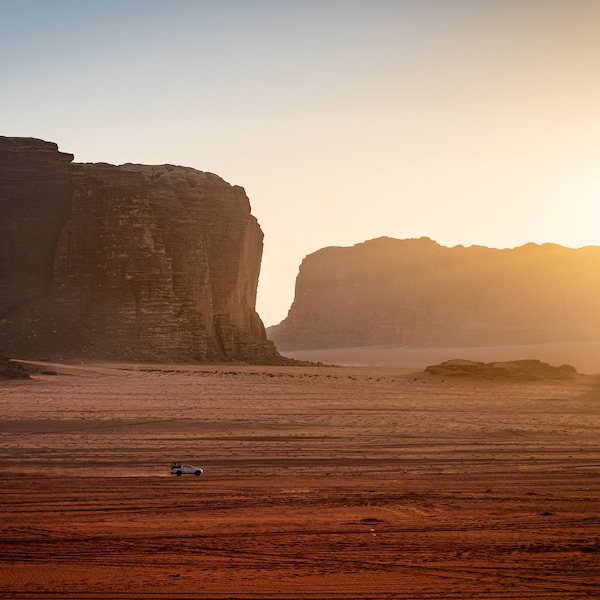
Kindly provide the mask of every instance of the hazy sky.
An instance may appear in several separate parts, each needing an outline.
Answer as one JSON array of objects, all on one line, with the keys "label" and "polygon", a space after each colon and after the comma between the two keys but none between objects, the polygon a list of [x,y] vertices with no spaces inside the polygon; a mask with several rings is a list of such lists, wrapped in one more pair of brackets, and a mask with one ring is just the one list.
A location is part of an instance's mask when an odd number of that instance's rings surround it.
[{"label": "hazy sky", "polygon": [[0,136],[31,136],[55,142],[79,162],[178,164],[216,173],[230,183],[243,186],[266,237],[257,309],[267,326],[283,320],[291,304],[298,267],[305,256],[327,245],[351,245],[383,235],[398,238],[429,237],[444,245],[512,247],[529,242],[553,242],[569,246],[600,245],[600,0],[0,0]]}]

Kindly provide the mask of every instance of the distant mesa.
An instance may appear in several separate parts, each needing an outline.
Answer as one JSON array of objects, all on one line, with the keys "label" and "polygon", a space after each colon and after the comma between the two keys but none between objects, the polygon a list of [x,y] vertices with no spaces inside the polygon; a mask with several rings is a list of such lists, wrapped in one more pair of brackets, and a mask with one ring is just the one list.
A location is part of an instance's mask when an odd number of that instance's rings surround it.
[{"label": "distant mesa", "polygon": [[479,379],[517,379],[522,380],[571,379],[577,374],[577,370],[570,365],[553,366],[547,363],[534,359],[487,363],[467,360],[453,359],[437,365],[428,366],[424,372],[434,375],[440,375],[448,377],[465,377]]},{"label": "distant mesa", "polygon": [[331,247],[322,249],[306,257],[300,267],[296,282],[295,299],[285,320],[266,332],[281,351],[387,345],[391,346],[428,345],[450,346],[513,345],[593,340],[600,340],[600,246],[572,249],[553,244],[529,244],[513,249],[496,249],[478,246],[468,247],[444,247],[428,238],[402,240],[387,238],[379,238],[349,247]]},{"label": "distant mesa", "polygon": [[74,356],[144,360],[246,361],[253,363],[285,363],[267,337],[262,322],[254,309],[264,237],[243,188],[228,184],[216,175],[178,166],[86,164],[73,163],[73,155],[59,152],[56,144],[36,139],[0,137],[0,346],[8,355],[22,358]]}]

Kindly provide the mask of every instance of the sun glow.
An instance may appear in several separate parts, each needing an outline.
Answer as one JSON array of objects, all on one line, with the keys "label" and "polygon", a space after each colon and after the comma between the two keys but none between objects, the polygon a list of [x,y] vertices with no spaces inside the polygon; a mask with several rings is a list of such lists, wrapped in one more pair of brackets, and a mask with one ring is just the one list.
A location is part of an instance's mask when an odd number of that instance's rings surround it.
[{"label": "sun glow", "polygon": [[554,190],[549,190],[560,198],[561,218],[557,225],[555,241],[573,247],[578,247],[592,245],[600,245],[600,231],[598,227],[600,220],[600,158],[595,161],[588,161],[583,164],[568,167],[559,173],[552,181]]},{"label": "sun glow", "polygon": [[600,127],[598,70],[600,2],[592,0],[486,0],[431,0],[427,2],[376,0],[330,0],[326,2],[287,2],[224,0],[217,2],[181,2],[174,12],[170,3],[146,0],[87,2],[22,0],[2,3],[3,34],[0,38],[0,64],[4,67],[0,117],[2,135],[36,137],[57,143],[63,152],[74,152],[76,162],[178,164],[212,172],[245,189],[266,238],[259,289],[259,313],[268,325],[283,320],[291,304],[298,266],[306,255],[329,245],[351,245],[385,235],[401,239],[426,236],[444,245],[482,245],[501,247],[550,242],[572,247],[600,244]]}]

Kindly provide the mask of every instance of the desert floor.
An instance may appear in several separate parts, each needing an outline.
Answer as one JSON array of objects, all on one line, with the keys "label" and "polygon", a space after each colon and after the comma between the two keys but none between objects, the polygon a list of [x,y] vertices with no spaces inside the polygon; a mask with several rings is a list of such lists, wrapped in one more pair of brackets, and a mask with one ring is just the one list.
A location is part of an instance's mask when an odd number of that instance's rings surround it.
[{"label": "desert floor", "polygon": [[[362,367],[262,367],[236,365],[60,364],[39,364],[43,372],[24,382],[0,382],[0,598],[266,598],[541,599],[600,598],[600,377],[588,374],[569,381],[497,382],[442,379],[415,370]],[[174,459],[204,467],[202,477],[169,475]]]},{"label": "desert floor", "polygon": [[423,370],[429,365],[438,364],[446,360],[458,358],[481,362],[508,361],[517,359],[537,359],[555,365],[568,364],[574,366],[580,373],[593,374],[600,374],[600,340],[591,341],[511,345],[447,347],[437,345],[423,346],[378,346],[304,350],[290,350],[281,352],[286,356],[304,361],[309,361],[346,366],[377,366],[395,367],[399,365],[417,370]]}]

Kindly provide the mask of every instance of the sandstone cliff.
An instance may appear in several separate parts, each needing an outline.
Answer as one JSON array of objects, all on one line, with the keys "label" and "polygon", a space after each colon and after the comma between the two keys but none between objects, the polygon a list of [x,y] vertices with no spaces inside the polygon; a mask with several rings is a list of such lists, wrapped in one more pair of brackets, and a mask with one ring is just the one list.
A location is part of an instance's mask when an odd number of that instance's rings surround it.
[{"label": "sandstone cliff", "polygon": [[519,248],[502,250],[483,247],[444,247],[427,238],[403,240],[379,238],[349,248],[333,247],[317,251],[302,262],[296,283],[295,299],[286,319],[280,324],[269,329],[268,334],[280,350],[385,345],[473,345],[518,344],[600,339],[600,247],[588,247],[575,250],[552,244],[528,244]]},{"label": "sandstone cliff", "polygon": [[283,361],[269,340],[255,308],[263,235],[243,189],[227,183],[215,175],[177,166],[74,164],[72,155],[59,152],[56,144],[30,138],[0,138],[0,347],[12,356],[29,357],[68,355],[145,360],[189,360],[208,361],[241,360],[258,364]]}]

